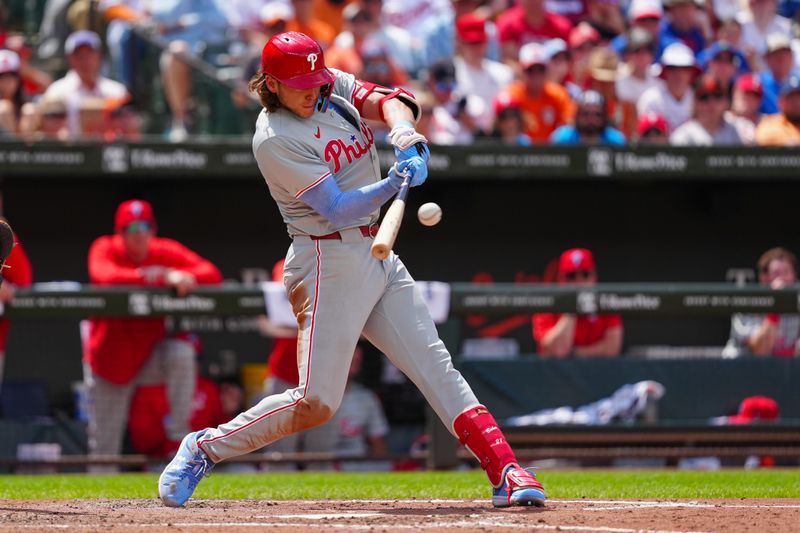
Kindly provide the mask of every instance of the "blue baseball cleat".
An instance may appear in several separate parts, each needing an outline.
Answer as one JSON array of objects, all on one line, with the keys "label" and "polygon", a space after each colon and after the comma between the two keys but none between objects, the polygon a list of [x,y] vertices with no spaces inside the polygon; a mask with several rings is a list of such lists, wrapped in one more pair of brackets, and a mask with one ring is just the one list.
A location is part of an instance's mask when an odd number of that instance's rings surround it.
[{"label": "blue baseball cleat", "polygon": [[215,464],[197,445],[197,440],[206,430],[195,432],[187,434],[182,441],[176,455],[163,471],[158,482],[159,496],[165,505],[171,507],[178,507],[183,505],[191,496],[199,483],[213,468]]},{"label": "blue baseball cleat", "polygon": [[513,464],[508,467],[503,477],[503,483],[499,488],[495,488],[493,492],[492,502],[495,507],[528,506],[544,507],[546,499],[543,487],[536,478],[534,473],[528,470],[520,468],[517,464]]}]

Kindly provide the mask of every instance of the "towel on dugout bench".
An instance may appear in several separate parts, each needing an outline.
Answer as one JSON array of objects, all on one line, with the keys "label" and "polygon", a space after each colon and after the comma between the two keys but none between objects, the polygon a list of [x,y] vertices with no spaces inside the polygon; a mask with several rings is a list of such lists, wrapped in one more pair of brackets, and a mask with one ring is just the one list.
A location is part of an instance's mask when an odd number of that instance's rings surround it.
[{"label": "towel on dugout bench", "polygon": [[[270,281],[261,283],[261,288],[264,295],[267,317],[277,325],[291,327],[296,327],[296,319],[286,293],[283,283]],[[432,318],[435,323],[441,323],[447,320],[449,314],[450,294],[450,285],[443,282],[433,282],[417,281],[416,283],[430,312]]]}]

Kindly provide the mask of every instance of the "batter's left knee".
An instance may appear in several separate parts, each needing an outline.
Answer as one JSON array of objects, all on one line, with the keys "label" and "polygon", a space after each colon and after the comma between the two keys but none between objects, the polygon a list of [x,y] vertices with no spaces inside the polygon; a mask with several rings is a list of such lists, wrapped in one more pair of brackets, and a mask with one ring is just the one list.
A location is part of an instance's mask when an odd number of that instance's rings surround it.
[{"label": "batter's left knee", "polygon": [[314,396],[310,396],[300,400],[295,408],[295,411],[293,432],[303,431],[320,425],[326,422],[332,418],[339,405],[331,405],[332,402],[325,402],[320,397]]}]

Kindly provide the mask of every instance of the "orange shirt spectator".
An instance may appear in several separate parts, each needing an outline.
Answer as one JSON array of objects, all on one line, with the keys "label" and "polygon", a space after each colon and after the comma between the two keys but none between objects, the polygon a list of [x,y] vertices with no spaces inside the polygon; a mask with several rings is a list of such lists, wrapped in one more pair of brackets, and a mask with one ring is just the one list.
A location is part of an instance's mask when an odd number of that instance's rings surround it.
[{"label": "orange shirt spectator", "polygon": [[337,33],[333,26],[324,19],[320,19],[314,15],[314,5],[311,0],[293,0],[292,3],[295,13],[295,18],[287,23],[286,30],[304,33],[319,42],[323,49],[327,49],[333,42],[336,37]]},{"label": "orange shirt spectator", "polygon": [[800,75],[793,73],[781,85],[778,102],[780,113],[763,118],[756,130],[756,142],[761,145],[795,146],[800,145]]},{"label": "orange shirt spectator", "polygon": [[529,43],[520,50],[519,59],[523,72],[523,79],[513,83],[496,98],[496,105],[507,105],[512,102],[522,110],[525,132],[534,142],[545,143],[557,128],[570,122],[574,116],[575,106],[565,88],[546,79],[547,58],[543,47],[537,43]]},{"label": "orange shirt spectator", "polygon": [[764,117],[756,128],[756,142],[760,145],[785,146],[795,146],[800,145],[800,129],[797,124],[793,123],[784,114],[776,114]]},{"label": "orange shirt spectator", "polygon": [[343,10],[354,0],[347,0],[331,2],[330,0],[314,0],[313,5],[313,15],[316,20],[321,20],[327,22],[333,29],[335,34],[339,34],[343,29]]}]

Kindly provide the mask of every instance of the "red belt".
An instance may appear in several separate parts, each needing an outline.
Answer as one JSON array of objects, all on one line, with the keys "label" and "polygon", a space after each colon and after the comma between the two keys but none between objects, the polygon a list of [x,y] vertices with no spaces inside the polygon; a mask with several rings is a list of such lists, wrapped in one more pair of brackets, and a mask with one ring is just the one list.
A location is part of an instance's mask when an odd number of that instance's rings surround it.
[{"label": "red belt", "polygon": [[[374,223],[370,225],[363,225],[358,227],[363,237],[370,237],[374,238],[377,234],[379,227],[377,223]],[[341,240],[341,233],[338,231],[320,236],[313,235],[309,235],[309,238],[313,240],[323,240],[336,239]]]}]

